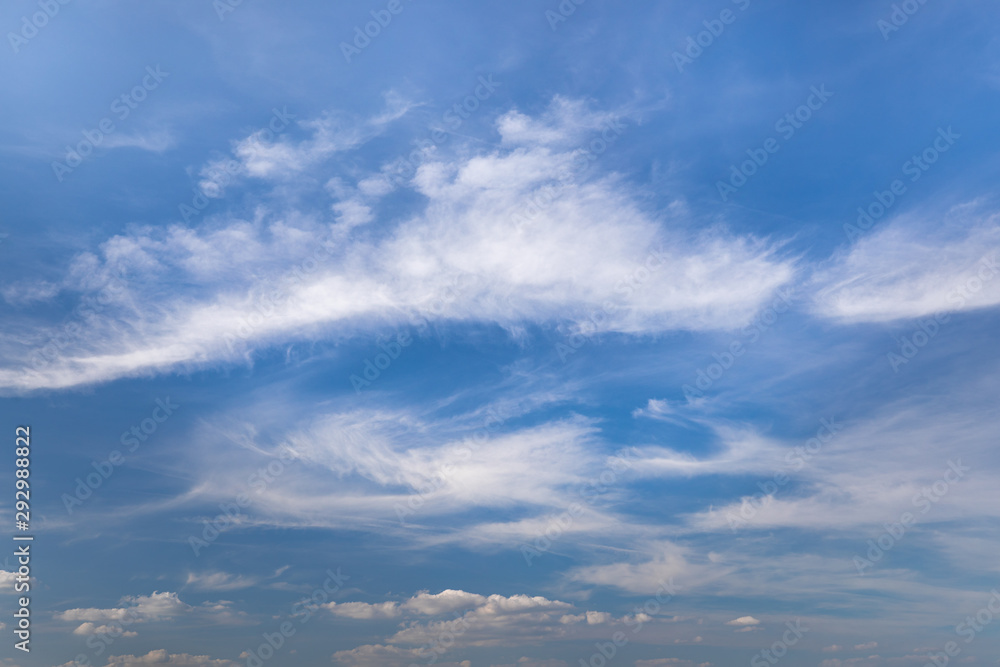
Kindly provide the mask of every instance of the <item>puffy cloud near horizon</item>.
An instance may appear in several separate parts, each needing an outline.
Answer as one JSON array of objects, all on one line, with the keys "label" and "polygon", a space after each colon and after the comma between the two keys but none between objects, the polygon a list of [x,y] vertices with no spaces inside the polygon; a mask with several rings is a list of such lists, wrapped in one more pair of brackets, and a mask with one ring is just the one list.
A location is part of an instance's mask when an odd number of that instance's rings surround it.
[{"label": "puffy cloud near horizon", "polygon": [[[203,655],[192,655],[184,653],[175,654],[163,649],[156,649],[144,655],[112,655],[107,658],[107,664],[103,667],[142,667],[150,665],[164,665],[170,667],[242,667],[244,663],[223,659],[216,659]],[[72,667],[78,663],[72,661],[60,667]]]},{"label": "puffy cloud near horizon", "polygon": [[[652,622],[662,629],[678,626],[668,634],[673,638],[683,631],[673,618],[655,617],[642,613],[617,617],[610,613],[578,609],[576,605],[539,596],[517,595],[480,595],[457,590],[446,590],[436,594],[422,592],[402,602],[391,601],[372,603],[328,603],[322,606],[334,615],[359,620],[402,619],[398,630],[378,644],[368,644],[333,654],[334,660],[349,665],[384,665],[388,667],[407,664],[421,658],[448,658],[451,651],[472,648],[501,646],[510,641],[532,644],[550,640],[605,639],[617,631],[627,631],[634,641],[644,641],[636,629]],[[522,658],[517,665],[551,665],[551,662]],[[445,620],[423,619],[428,616],[449,617]],[[448,636],[447,646],[440,640]]]},{"label": "puffy cloud near horizon", "polygon": [[147,596],[126,596],[121,599],[118,607],[106,608],[76,608],[54,613],[54,618],[59,621],[74,623],[82,622],[72,633],[84,635],[101,634],[112,628],[117,632],[125,629],[125,636],[136,636],[137,632],[133,629],[134,625],[169,621],[180,616],[195,615],[213,618],[214,622],[235,623],[244,614],[233,610],[231,602],[224,601],[203,603],[197,606],[188,605],[179,599],[176,592],[155,592]]}]

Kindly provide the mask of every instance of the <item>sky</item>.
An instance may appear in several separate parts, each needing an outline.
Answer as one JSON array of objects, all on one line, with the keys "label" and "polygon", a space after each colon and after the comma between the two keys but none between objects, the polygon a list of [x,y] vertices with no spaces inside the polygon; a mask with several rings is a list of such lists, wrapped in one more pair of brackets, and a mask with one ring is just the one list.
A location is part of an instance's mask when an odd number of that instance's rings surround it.
[{"label": "sky", "polygon": [[[15,428],[30,425],[31,652],[18,650],[15,541],[0,554],[0,667],[318,667],[738,667],[909,667],[998,664],[1000,653],[1000,474],[997,328],[1000,324],[1000,135],[996,123],[1000,92],[1000,5],[969,0],[881,2],[509,0],[505,1],[11,0],[0,9],[2,98],[0,135],[0,413],[12,452],[0,460],[5,498],[15,493]],[[13,498],[0,515],[16,536]]]}]

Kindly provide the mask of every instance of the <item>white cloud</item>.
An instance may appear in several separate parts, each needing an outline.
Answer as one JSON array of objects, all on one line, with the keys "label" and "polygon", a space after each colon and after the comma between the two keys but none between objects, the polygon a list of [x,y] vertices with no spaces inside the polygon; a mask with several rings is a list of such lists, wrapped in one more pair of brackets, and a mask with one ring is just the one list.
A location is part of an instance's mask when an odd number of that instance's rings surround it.
[{"label": "white cloud", "polygon": [[141,656],[130,655],[110,656],[106,667],[142,667],[148,665],[165,665],[171,667],[241,667],[242,663],[235,661],[220,659],[213,659],[204,655],[172,654],[163,649],[158,649]]},{"label": "white cloud", "polygon": [[743,616],[727,622],[726,625],[735,626],[756,626],[762,622],[752,616]]},{"label": "white cloud", "polygon": [[160,153],[173,148],[176,144],[176,139],[172,132],[166,129],[158,129],[149,132],[129,135],[113,133],[105,137],[104,148],[136,148],[156,153]]},{"label": "white cloud", "polygon": [[76,628],[72,633],[76,635],[93,635],[97,634],[127,637],[134,637],[138,635],[138,632],[128,630],[120,631],[120,628],[107,625],[100,625],[98,626],[91,622],[85,622]]},{"label": "white cloud", "polygon": [[951,215],[956,220],[935,230],[924,221],[903,217],[859,240],[847,250],[837,255],[826,268],[820,270],[813,276],[816,284],[815,309],[820,315],[846,322],[878,322],[925,317],[933,314],[993,307],[1000,303],[1000,220],[1000,214],[983,214],[973,204],[957,208]]},{"label": "white cloud", "polygon": [[637,545],[633,548],[642,560],[576,567],[566,574],[571,581],[592,585],[608,586],[630,593],[648,596],[659,590],[662,598],[667,599],[671,593],[674,579],[685,582],[688,587],[710,575],[704,566],[690,562],[688,549],[668,541],[659,541],[651,544]]},{"label": "white cloud", "polygon": [[[347,667],[407,667],[416,661],[427,658],[434,654],[418,648],[408,649],[387,645],[376,644],[359,646],[353,649],[338,651],[332,657],[335,663]],[[441,667],[471,667],[471,663],[467,660],[460,663],[435,661],[435,664]]]},{"label": "white cloud", "polygon": [[403,604],[403,609],[410,610],[423,615],[439,615],[481,606],[487,603],[487,598],[481,595],[458,590],[448,589],[436,594],[431,594],[425,591],[418,594]]},{"label": "white cloud", "polygon": [[878,647],[878,642],[874,641],[869,642],[860,644],[853,646],[854,650],[863,650],[865,651],[874,649]]},{"label": "white cloud", "polygon": [[[307,139],[299,141],[287,135],[275,137],[272,129],[261,128],[242,140],[233,143],[233,155],[211,161],[201,171],[200,189],[205,196],[216,198],[223,196],[228,185],[241,176],[278,181],[295,177],[307,170],[316,168],[333,155],[354,149],[383,132],[389,124],[406,114],[414,105],[396,94],[386,94],[386,109],[382,114],[367,120],[352,119],[341,114],[329,113],[318,119],[307,121],[298,121],[298,125],[312,135]],[[284,109],[280,121],[286,123],[285,115],[295,117]]]},{"label": "white cloud", "polygon": [[616,114],[609,112],[594,112],[589,109],[585,102],[556,96],[540,118],[532,118],[514,109],[499,118],[496,125],[504,144],[520,146],[542,146],[578,144],[592,133],[603,129],[609,124],[617,121]]},{"label": "white cloud", "polygon": [[[511,643],[530,644],[559,640],[594,640],[608,637],[610,632],[652,624],[667,627],[671,621],[642,614],[640,618],[615,616],[607,612],[578,609],[572,604],[539,596],[517,595],[481,595],[455,590],[450,590],[434,595],[420,593],[401,603],[392,602],[393,617],[400,619],[399,630],[379,643],[360,646],[352,650],[335,653],[334,659],[352,665],[396,665],[396,661],[407,664],[433,655],[459,661],[463,648],[507,645]],[[357,605],[355,618],[385,618],[381,616],[360,613],[362,608],[381,609],[387,604],[338,603],[323,605],[335,614],[346,605]],[[517,667],[555,667],[559,662],[521,658]],[[437,652],[428,647],[440,646],[440,637],[448,637],[447,654]],[[464,609],[464,613],[456,616],[456,612]]]},{"label": "white cloud", "polygon": [[[423,318],[439,323],[493,322],[513,330],[526,323],[587,328],[635,334],[736,328],[749,321],[777,288],[794,278],[793,263],[780,259],[771,243],[713,228],[692,235],[682,230],[691,222],[681,206],[672,206],[664,223],[653,218],[622,180],[612,176],[566,180],[577,152],[534,145],[428,162],[421,166],[411,186],[427,199],[423,209],[404,219],[380,222],[380,233],[369,239],[352,237],[351,228],[379,215],[370,209],[381,190],[366,176],[338,210],[343,222],[332,227],[312,221],[321,215],[293,210],[283,217],[261,209],[254,220],[204,225],[197,230],[177,225],[164,229],[139,228],[104,242],[99,257],[84,252],[74,264],[76,273],[66,286],[99,285],[112,267],[125,266],[128,278],[122,294],[58,348],[56,358],[34,370],[31,353],[52,340],[59,330],[32,327],[34,341],[8,341],[1,349],[0,387],[20,391],[73,386],[174,369],[240,361],[249,350],[285,342],[350,336]],[[322,173],[322,157],[356,146],[369,135],[345,130],[328,118],[306,124],[314,136],[303,145],[285,139],[264,148],[236,150],[247,173],[266,179],[305,169]],[[545,192],[552,196],[530,216],[526,208]],[[517,134],[525,142],[537,131]],[[170,275],[171,291],[162,287]]]},{"label": "white cloud", "polygon": [[183,615],[192,615],[205,618],[211,618],[213,622],[227,624],[239,622],[244,613],[231,610],[232,603],[225,601],[203,603],[197,606],[188,605],[179,599],[175,592],[155,592],[148,596],[126,596],[119,601],[120,607],[106,608],[77,608],[55,613],[55,620],[81,624],[74,630],[74,634],[87,635],[106,632],[112,630],[116,633],[124,629],[129,637],[137,635],[134,626],[139,624],[169,621]]},{"label": "white cloud", "polygon": [[252,577],[248,577],[221,572],[213,572],[209,573],[189,573],[185,582],[186,587],[201,590],[236,590],[254,586],[259,583],[259,579]]},{"label": "white cloud", "polygon": [[136,622],[155,621],[173,617],[190,610],[190,606],[180,601],[176,593],[168,592],[155,592],[148,596],[127,596],[121,600],[122,607],[105,609],[93,608],[78,608],[56,613],[55,617],[59,620],[70,621],[86,621],[97,622],[120,621],[126,620]]},{"label": "white cloud", "polygon": [[382,603],[372,604],[357,602],[336,603],[336,602],[327,603],[325,607],[334,615],[348,618],[361,619],[394,618],[400,615],[399,605],[395,602],[390,601]]}]

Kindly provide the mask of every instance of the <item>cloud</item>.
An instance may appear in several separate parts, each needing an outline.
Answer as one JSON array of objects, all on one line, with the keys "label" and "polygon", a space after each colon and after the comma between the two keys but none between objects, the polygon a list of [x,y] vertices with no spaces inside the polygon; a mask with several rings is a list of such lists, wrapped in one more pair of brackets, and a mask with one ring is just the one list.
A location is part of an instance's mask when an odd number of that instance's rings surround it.
[{"label": "cloud", "polygon": [[[435,655],[439,659],[445,655],[440,639],[447,636],[448,658],[466,648],[507,645],[511,643],[532,644],[556,640],[593,639],[605,638],[614,630],[663,621],[643,613],[641,620],[634,617],[617,617],[607,612],[578,609],[572,604],[539,596],[517,595],[480,595],[458,590],[447,590],[438,594],[420,593],[402,602],[358,603],[329,603],[322,606],[335,615],[351,604],[349,617],[360,619],[399,618],[399,630],[379,642],[336,653],[334,659],[352,665],[384,664],[395,665],[395,660],[412,662]],[[525,667],[562,664],[522,658],[516,665]],[[384,609],[391,609],[391,614],[381,614]]]},{"label": "cloud", "polygon": [[488,599],[482,595],[470,593],[464,591],[448,589],[437,594],[431,594],[425,591],[418,594],[403,604],[402,609],[410,610],[423,615],[439,615],[453,612],[464,609],[479,607],[487,604]]},{"label": "cloud", "polygon": [[327,603],[325,607],[334,615],[349,618],[362,619],[394,618],[400,615],[399,604],[391,601],[377,604],[371,604],[359,602],[336,603],[336,602]]},{"label": "cloud", "polygon": [[760,625],[761,621],[751,616],[743,616],[736,619],[727,622],[726,625],[743,627],[744,626],[755,626]]},{"label": "cloud", "polygon": [[[569,571],[566,576],[570,580],[579,583],[612,587],[630,593],[641,595],[648,595],[658,590],[668,592],[673,590],[672,579],[683,580],[690,585],[708,575],[703,566],[690,562],[688,548],[668,541],[655,542],[636,545],[637,558],[631,561],[578,567]],[[665,597],[667,593],[660,593]]]},{"label": "cloud", "polygon": [[878,647],[878,641],[871,641],[869,642],[860,644],[853,646],[854,650],[870,650],[874,649]]},{"label": "cloud", "polygon": [[[61,330],[31,327],[31,340],[13,339],[0,348],[0,388],[17,391],[69,387],[186,368],[243,362],[253,350],[289,342],[345,338],[419,320],[440,324],[493,323],[513,330],[527,323],[633,334],[652,334],[681,329],[700,331],[736,328],[748,322],[778,288],[793,279],[795,268],[772,243],[715,227],[690,234],[684,207],[674,206],[661,221],[645,208],[627,184],[613,175],[571,178],[577,150],[518,145],[480,154],[440,157],[422,165],[407,186],[423,197],[422,208],[404,218],[348,207],[339,212],[350,220],[332,226],[317,222],[321,213],[293,208],[283,215],[260,208],[254,220],[218,220],[198,227],[137,228],[107,240],[98,253],[81,253],[73,265],[77,274],[63,283],[78,293],[121,266],[128,276],[123,289],[74,336],[60,336]],[[303,145],[285,139],[255,150],[236,148],[247,175],[273,180],[306,169],[328,182],[322,158],[365,141],[367,131],[348,131],[327,118],[303,124],[314,136]],[[369,209],[382,190],[367,176],[360,179]],[[376,234],[357,236],[351,231],[370,218],[378,222]],[[515,136],[526,142],[538,132],[525,130]],[[39,352],[55,339],[54,354]]]},{"label": "cloud", "polygon": [[888,321],[919,318],[934,314],[993,307],[1000,303],[1000,280],[996,279],[1000,257],[1000,214],[981,212],[975,205],[963,205],[950,213],[950,223],[935,230],[925,221],[904,217],[860,240],[848,249],[835,256],[830,265],[815,272],[814,310],[820,315],[847,323]]},{"label": "cloud", "polygon": [[[744,475],[755,471],[765,474],[781,464],[781,457],[786,453],[780,444],[757,433],[748,427],[716,422],[695,417],[687,422],[694,422],[711,431],[717,440],[713,455],[700,458],[686,452],[679,452],[666,447],[647,446],[639,448],[635,466],[638,475],[646,477],[688,477],[717,474],[733,474]],[[651,399],[646,408],[633,412],[634,416],[673,414],[672,408],[664,407],[663,402]]]},{"label": "cloud", "polygon": [[255,578],[221,572],[212,572],[210,573],[189,573],[185,582],[185,587],[201,590],[235,590],[252,587],[259,583],[259,579]]},{"label": "cloud", "polygon": [[232,603],[225,601],[203,603],[197,606],[192,606],[181,601],[175,592],[155,592],[148,596],[125,596],[120,601],[120,607],[106,608],[76,608],[54,613],[55,620],[82,624],[74,630],[74,634],[86,635],[105,632],[112,628],[116,633],[121,629],[127,629],[127,636],[135,636],[137,632],[132,627],[137,624],[167,621],[183,615],[210,618],[216,623],[232,623],[239,622],[243,612],[234,612],[231,608]]},{"label": "cloud", "polygon": [[100,622],[130,620],[136,622],[154,621],[166,619],[189,611],[193,608],[179,600],[176,593],[166,592],[156,592],[148,596],[128,596],[121,599],[122,607],[105,609],[93,608],[78,608],[55,613],[55,617],[59,620],[70,621],[83,621]]},{"label": "cloud", "polygon": [[76,628],[72,633],[76,635],[93,635],[97,634],[118,636],[127,637],[134,637],[138,635],[138,632],[126,630],[119,632],[119,628],[106,625],[102,625],[98,626],[90,622],[85,622]]},{"label": "cloud", "polygon": [[[339,651],[333,654],[332,658],[335,663],[347,667],[407,667],[415,661],[425,658],[433,654],[422,649],[404,649],[399,647],[376,644],[359,646],[353,649]],[[467,660],[460,663],[435,661],[435,664],[445,667],[471,667],[471,663]]]},{"label": "cloud", "polygon": [[[397,94],[386,94],[386,110],[372,119],[362,120],[331,112],[317,119],[306,121],[298,121],[298,125],[311,135],[308,139],[299,141],[286,135],[275,138],[272,129],[264,128],[233,144],[234,165],[231,156],[209,162],[201,171],[199,186],[205,196],[215,198],[224,196],[225,188],[241,176],[269,180],[282,180],[294,177],[306,170],[315,168],[334,155],[354,149],[381,133],[394,121],[406,114],[414,105]],[[296,117],[285,110],[275,116],[284,126]]]},{"label": "cloud", "polygon": [[130,135],[113,133],[105,137],[104,148],[136,148],[157,153],[161,153],[174,147],[177,143],[174,135],[171,131],[164,129],[159,129],[147,133]]},{"label": "cloud", "polygon": [[590,134],[603,129],[611,123],[625,123],[612,112],[595,112],[590,110],[584,101],[557,96],[539,118],[532,118],[514,109],[497,119],[497,128],[504,144],[529,147],[579,144]]},{"label": "cloud", "polygon": [[213,659],[205,655],[172,654],[163,649],[151,651],[144,656],[126,655],[109,657],[106,667],[141,667],[147,665],[167,665],[171,667],[239,667],[243,664],[235,661],[220,659]]}]

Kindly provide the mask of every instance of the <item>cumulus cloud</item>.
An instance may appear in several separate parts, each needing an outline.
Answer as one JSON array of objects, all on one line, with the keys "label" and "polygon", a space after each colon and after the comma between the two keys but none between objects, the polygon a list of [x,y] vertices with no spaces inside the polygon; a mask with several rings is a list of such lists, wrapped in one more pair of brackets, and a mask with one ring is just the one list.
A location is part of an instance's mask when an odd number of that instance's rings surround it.
[{"label": "cumulus cloud", "polygon": [[77,608],[56,613],[55,617],[59,620],[100,622],[129,620],[136,622],[155,621],[173,617],[186,612],[193,608],[180,600],[175,592],[155,592],[148,596],[128,596],[121,599],[121,607],[104,609],[96,608]]},{"label": "cumulus cloud", "polygon": [[[407,667],[415,661],[428,657],[423,649],[407,649],[386,645],[376,644],[359,646],[353,649],[339,651],[333,654],[332,658],[335,663],[347,667]],[[436,661],[435,664],[445,667],[471,667],[471,662],[467,661],[457,662],[446,662]]]},{"label": "cumulus cloud", "polygon": [[[578,609],[572,604],[539,596],[517,595],[480,595],[458,590],[447,590],[437,594],[420,593],[402,602],[356,603],[329,603],[323,606],[333,614],[362,619],[397,618],[401,621],[398,630],[378,644],[370,644],[334,654],[334,659],[352,665],[384,664],[393,666],[435,656],[437,660],[454,655],[463,648],[506,645],[511,642],[538,643],[556,640],[595,639],[606,637],[611,632],[663,621],[648,615],[617,617],[607,612]],[[518,667],[554,666],[563,663],[523,658],[517,662]],[[441,646],[441,637],[448,637],[448,655]],[[349,605],[351,610],[348,615],[339,613]],[[392,610],[390,615],[382,614],[387,608]]]},{"label": "cumulus cloud", "polygon": [[0,570],[0,591],[8,593],[14,593],[14,586],[16,579],[16,573],[12,571]]},{"label": "cumulus cloud", "polygon": [[[119,636],[119,628],[106,625],[96,625],[91,622],[85,622],[76,628],[72,633],[78,635],[93,635],[97,634]],[[135,631],[125,630],[120,632],[120,636],[125,637],[134,637],[139,634]]]},{"label": "cumulus cloud", "polygon": [[240,662],[222,659],[213,659],[205,655],[172,654],[164,649],[150,651],[146,655],[138,656],[133,655],[109,656],[106,667],[141,667],[147,665],[167,665],[171,667],[240,667]]},{"label": "cumulus cloud", "polygon": [[742,626],[755,626],[760,625],[761,621],[751,616],[743,616],[729,621],[725,625],[744,627]]},{"label": "cumulus cloud", "polygon": [[148,596],[126,596],[121,599],[118,607],[108,608],[76,608],[54,613],[55,620],[81,624],[74,630],[74,634],[88,635],[112,631],[117,632],[125,630],[127,636],[133,636],[137,634],[133,627],[139,624],[168,621],[180,616],[189,615],[211,617],[214,622],[229,623],[237,622],[243,614],[232,610],[232,603],[226,601],[206,602],[197,606],[188,605],[179,599],[177,593],[169,592],[155,592]]}]

